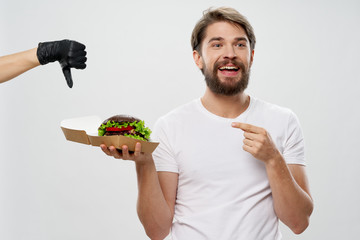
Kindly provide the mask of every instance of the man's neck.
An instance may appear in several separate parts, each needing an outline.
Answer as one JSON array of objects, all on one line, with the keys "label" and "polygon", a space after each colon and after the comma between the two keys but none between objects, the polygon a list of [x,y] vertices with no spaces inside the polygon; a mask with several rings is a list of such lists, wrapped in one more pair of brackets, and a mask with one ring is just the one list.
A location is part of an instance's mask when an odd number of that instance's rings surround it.
[{"label": "man's neck", "polygon": [[244,93],[240,93],[236,95],[232,96],[225,96],[213,93],[209,88],[207,88],[204,95],[201,99],[202,104],[208,111],[216,115],[226,118],[236,118],[248,108],[250,101],[250,97]]}]

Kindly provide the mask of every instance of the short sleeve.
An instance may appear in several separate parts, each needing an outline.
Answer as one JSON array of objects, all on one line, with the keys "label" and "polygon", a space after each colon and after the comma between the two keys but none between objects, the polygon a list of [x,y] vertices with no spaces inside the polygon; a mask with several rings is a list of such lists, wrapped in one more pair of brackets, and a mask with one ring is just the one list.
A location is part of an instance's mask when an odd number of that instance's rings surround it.
[{"label": "short sleeve", "polygon": [[173,153],[174,152],[171,146],[171,141],[170,141],[172,130],[167,128],[166,121],[161,117],[155,124],[152,135],[152,141],[160,142],[158,146],[153,153],[153,157],[155,165],[157,171],[165,171],[178,173],[179,172],[177,163],[175,157]]},{"label": "short sleeve", "polygon": [[305,147],[303,135],[299,121],[296,115],[292,112],[290,113],[289,119],[287,128],[283,154],[283,156],[287,164],[295,164],[306,165],[305,158]]}]

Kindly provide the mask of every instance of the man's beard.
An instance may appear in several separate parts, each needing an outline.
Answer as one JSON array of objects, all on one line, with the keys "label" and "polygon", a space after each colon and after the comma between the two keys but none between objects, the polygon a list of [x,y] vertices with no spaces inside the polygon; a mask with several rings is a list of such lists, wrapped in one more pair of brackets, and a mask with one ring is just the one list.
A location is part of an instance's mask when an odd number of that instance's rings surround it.
[{"label": "man's beard", "polygon": [[[205,76],[205,80],[207,85],[211,91],[217,94],[228,96],[232,96],[243,92],[247,88],[249,80],[250,72],[250,68],[247,72],[244,64],[240,62],[228,60],[227,61],[219,62],[215,64],[212,72],[207,69],[205,65],[202,71],[203,75]],[[236,78],[232,77],[226,77],[225,82],[221,82],[217,75],[218,68],[225,65],[231,63],[237,67],[238,67],[241,72],[241,78],[239,82],[235,82]]]}]

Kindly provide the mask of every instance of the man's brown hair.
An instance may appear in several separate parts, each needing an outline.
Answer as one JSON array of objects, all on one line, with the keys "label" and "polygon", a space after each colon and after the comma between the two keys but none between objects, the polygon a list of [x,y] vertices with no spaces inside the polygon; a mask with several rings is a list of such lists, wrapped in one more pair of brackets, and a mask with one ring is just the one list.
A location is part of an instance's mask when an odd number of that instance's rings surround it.
[{"label": "man's brown hair", "polygon": [[223,21],[242,27],[245,31],[250,42],[250,46],[251,52],[255,47],[256,40],[255,36],[254,31],[252,27],[248,21],[245,16],[241,15],[239,12],[232,8],[226,7],[222,7],[214,9],[210,8],[203,12],[203,16],[197,23],[194,28],[192,33],[191,40],[192,49],[195,50],[201,54],[201,43],[205,36],[207,27],[211,24]]}]

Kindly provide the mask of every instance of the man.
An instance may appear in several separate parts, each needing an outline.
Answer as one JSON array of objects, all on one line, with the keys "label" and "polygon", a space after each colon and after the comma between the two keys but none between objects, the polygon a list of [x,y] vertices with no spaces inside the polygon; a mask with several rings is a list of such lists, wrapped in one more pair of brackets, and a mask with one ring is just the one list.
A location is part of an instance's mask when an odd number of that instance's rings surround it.
[{"label": "man", "polygon": [[203,73],[207,84],[205,93],[202,97],[176,109],[159,119],[154,128],[153,138],[160,143],[153,156],[141,153],[141,144],[137,144],[134,154],[129,154],[127,145],[122,147],[122,154],[113,147],[100,146],[106,154],[119,158],[134,160],[136,164],[139,191],[138,206],[138,215],[150,239],[162,239],[171,231],[172,240],[207,239],[228,240],[239,239],[254,240],[281,239],[278,219],[285,223],[294,233],[299,234],[307,228],[313,207],[304,166],[304,146],[302,134],[296,116],[289,110],[264,102],[245,93],[254,56],[255,38],[252,27],[245,18],[232,8],[220,8],[207,11],[194,28],[192,36],[193,56],[196,64]]},{"label": "man", "polygon": [[73,82],[70,68],[82,69],[86,68],[86,57],[85,45],[75,41],[69,40],[60,40],[62,41],[45,42],[39,43],[38,47],[25,51],[1,57],[0,58],[0,83],[5,82],[31,69],[40,65],[44,65],[50,62],[59,61],[64,75],[68,85],[71,89]]}]

